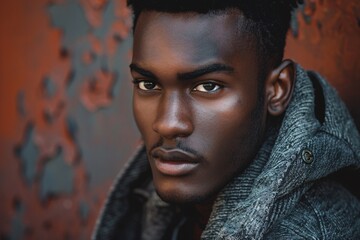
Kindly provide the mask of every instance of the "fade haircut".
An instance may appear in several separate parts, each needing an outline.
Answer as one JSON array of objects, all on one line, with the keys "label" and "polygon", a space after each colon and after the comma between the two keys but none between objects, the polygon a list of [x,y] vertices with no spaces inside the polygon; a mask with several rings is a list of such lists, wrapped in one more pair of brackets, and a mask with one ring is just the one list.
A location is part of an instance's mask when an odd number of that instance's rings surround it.
[{"label": "fade haircut", "polygon": [[127,4],[133,9],[133,29],[135,29],[138,18],[142,11],[154,11],[170,13],[174,13],[193,12],[201,14],[215,14],[222,13],[227,10],[235,9],[239,10],[243,14],[245,18],[240,30],[249,33],[254,37],[257,51],[259,67],[265,75],[268,69],[281,63],[283,57],[287,32],[290,24],[291,12],[302,0],[127,0]]}]

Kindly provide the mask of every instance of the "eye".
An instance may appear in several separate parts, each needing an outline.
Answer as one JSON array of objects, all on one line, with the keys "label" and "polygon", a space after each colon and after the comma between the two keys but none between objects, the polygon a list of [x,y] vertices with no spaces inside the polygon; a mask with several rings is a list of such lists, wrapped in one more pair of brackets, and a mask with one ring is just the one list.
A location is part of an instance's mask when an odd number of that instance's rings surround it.
[{"label": "eye", "polygon": [[140,81],[134,81],[134,83],[138,85],[139,89],[146,91],[153,90],[159,90],[160,88],[160,86],[154,82],[152,81],[148,81],[142,80]]},{"label": "eye", "polygon": [[196,86],[193,90],[196,91],[208,93],[212,93],[217,91],[222,88],[221,87],[221,86],[217,84],[210,82],[206,82],[208,83],[203,83]]}]

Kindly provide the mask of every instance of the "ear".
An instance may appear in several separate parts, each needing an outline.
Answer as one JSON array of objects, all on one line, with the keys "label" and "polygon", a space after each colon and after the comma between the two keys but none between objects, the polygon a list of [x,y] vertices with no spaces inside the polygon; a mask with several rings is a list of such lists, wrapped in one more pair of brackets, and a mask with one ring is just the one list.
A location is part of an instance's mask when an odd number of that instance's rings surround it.
[{"label": "ear", "polygon": [[284,60],[280,65],[271,71],[267,78],[265,88],[266,86],[265,93],[268,113],[273,116],[278,116],[282,114],[285,110],[290,101],[292,94],[295,76],[295,69],[293,61],[289,60]]}]

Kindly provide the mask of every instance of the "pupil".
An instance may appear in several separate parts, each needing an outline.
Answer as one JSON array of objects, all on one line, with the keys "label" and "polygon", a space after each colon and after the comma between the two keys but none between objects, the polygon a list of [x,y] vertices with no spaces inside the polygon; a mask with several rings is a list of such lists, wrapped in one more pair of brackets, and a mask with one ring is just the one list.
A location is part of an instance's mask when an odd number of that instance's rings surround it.
[{"label": "pupil", "polygon": [[205,90],[210,91],[214,89],[215,85],[212,83],[205,83],[203,86]]},{"label": "pupil", "polygon": [[153,89],[155,86],[156,85],[152,82],[144,82],[144,87],[147,89]]}]

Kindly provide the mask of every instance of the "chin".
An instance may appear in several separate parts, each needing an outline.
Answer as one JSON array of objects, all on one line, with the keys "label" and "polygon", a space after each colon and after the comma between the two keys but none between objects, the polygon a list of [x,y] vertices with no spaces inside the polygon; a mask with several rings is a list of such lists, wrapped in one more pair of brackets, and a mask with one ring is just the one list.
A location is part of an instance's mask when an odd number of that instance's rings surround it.
[{"label": "chin", "polygon": [[164,193],[160,191],[157,191],[157,193],[162,200],[169,203],[178,204],[182,204],[180,205],[187,204],[192,204],[199,203],[207,199],[200,196],[196,196],[178,193]]},{"label": "chin", "polygon": [[155,187],[157,193],[162,200],[168,203],[184,205],[193,204],[198,204],[204,202],[205,202],[209,199],[213,198],[214,194],[213,192],[207,193],[199,193],[198,191],[190,192],[189,191],[185,192],[178,189],[166,190],[159,189]]}]

